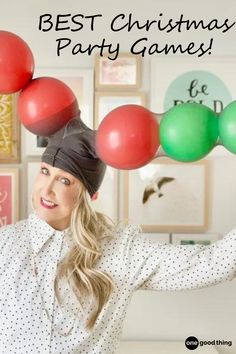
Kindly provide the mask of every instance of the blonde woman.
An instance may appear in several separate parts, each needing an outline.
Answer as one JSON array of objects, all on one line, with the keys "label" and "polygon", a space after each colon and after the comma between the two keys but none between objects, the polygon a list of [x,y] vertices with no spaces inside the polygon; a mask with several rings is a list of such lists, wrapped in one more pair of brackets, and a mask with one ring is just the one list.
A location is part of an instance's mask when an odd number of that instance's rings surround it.
[{"label": "blonde woman", "polygon": [[236,276],[236,230],[232,231],[222,239],[209,246],[200,245],[180,246],[155,242],[143,238],[137,225],[117,226],[109,218],[93,209],[92,200],[96,198],[107,167],[95,154],[95,133],[76,116],[65,127],[51,137],[42,158],[41,168],[35,181],[33,196],[34,211],[28,218],[13,225],[8,225],[0,228],[0,354],[113,354],[117,349],[128,305],[135,290],[140,289],[163,290],[183,290],[207,287],[224,281],[231,280]]}]

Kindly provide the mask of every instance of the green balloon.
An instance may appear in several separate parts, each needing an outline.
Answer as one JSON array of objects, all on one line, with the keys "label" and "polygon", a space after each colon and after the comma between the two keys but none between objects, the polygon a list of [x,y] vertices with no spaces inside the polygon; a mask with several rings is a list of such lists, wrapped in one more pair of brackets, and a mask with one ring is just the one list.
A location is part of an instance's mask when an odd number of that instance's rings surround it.
[{"label": "green balloon", "polygon": [[220,115],[219,120],[219,135],[221,143],[225,146],[225,148],[232,152],[232,153],[236,153],[236,101],[234,101],[227,105],[223,111]]},{"label": "green balloon", "polygon": [[195,103],[183,103],[172,108],[165,113],[160,124],[160,142],[164,151],[165,151],[166,155],[177,161],[188,162],[196,161],[207,155],[214,147],[218,138],[218,118],[214,111],[204,105]]}]

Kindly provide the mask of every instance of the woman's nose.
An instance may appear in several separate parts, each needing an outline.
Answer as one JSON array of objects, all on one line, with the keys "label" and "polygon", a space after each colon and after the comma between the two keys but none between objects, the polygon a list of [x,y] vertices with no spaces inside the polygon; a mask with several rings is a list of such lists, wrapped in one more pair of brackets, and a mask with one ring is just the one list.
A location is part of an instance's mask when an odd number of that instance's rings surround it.
[{"label": "woman's nose", "polygon": [[48,194],[55,193],[55,183],[54,179],[49,179],[44,183],[43,188],[43,189],[45,196]]}]

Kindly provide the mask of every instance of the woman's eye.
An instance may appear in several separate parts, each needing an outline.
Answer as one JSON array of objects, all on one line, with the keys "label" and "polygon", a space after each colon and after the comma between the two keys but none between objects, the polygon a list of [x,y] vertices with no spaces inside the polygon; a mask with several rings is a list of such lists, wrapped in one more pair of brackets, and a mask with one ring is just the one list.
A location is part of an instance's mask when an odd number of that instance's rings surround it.
[{"label": "woman's eye", "polygon": [[44,167],[41,168],[41,173],[44,174],[48,174],[48,169]]},{"label": "woman's eye", "polygon": [[63,183],[67,185],[70,185],[70,181],[66,178],[62,178]]}]

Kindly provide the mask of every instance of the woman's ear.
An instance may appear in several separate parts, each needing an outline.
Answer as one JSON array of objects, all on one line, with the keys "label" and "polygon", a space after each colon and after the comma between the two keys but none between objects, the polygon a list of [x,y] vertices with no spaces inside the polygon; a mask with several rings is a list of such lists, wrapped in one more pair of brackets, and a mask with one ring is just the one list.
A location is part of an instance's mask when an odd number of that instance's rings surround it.
[{"label": "woman's ear", "polygon": [[98,197],[99,192],[98,191],[94,193],[91,199],[93,201],[97,199]]}]

